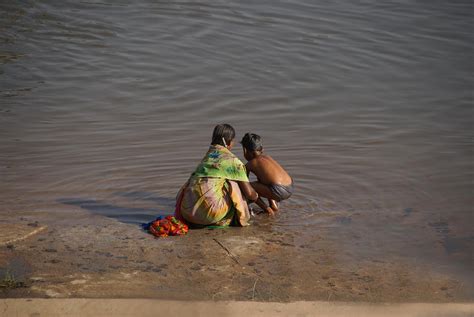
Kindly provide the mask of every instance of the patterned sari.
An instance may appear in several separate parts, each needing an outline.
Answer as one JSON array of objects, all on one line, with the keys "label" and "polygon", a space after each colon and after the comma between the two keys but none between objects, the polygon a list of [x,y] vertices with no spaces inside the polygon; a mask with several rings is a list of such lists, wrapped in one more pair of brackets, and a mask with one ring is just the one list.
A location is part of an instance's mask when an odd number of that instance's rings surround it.
[{"label": "patterned sari", "polygon": [[247,203],[242,195],[237,181],[249,181],[247,176],[245,167],[241,161],[225,147],[218,145],[211,145],[208,151],[190,178],[178,193],[177,198],[175,214],[178,219],[182,219],[191,224],[204,225],[214,225],[225,226],[230,225],[233,221],[237,224],[243,226],[247,226],[250,216]]}]

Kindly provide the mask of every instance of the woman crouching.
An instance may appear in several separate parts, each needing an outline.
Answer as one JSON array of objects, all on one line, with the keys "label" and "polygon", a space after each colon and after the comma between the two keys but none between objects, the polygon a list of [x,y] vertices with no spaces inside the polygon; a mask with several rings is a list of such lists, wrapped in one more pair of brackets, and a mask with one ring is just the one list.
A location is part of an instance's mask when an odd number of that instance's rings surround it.
[{"label": "woman crouching", "polygon": [[220,124],[214,128],[211,145],[205,156],[189,179],[178,192],[175,213],[176,217],[192,225],[203,226],[210,225],[221,226],[236,225],[245,226],[249,225],[250,214],[246,199],[253,202],[258,200],[258,194],[250,184],[244,164],[230,151],[234,145],[235,131],[230,124]]}]

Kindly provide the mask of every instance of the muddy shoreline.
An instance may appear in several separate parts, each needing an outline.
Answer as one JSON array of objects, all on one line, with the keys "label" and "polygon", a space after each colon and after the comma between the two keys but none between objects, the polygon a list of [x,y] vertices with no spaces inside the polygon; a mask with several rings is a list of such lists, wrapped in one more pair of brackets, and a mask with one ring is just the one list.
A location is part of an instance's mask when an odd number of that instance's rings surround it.
[{"label": "muddy shoreline", "polygon": [[323,230],[300,242],[295,231],[282,232],[267,230],[268,221],[257,221],[248,228],[208,229],[191,230],[187,236],[157,239],[139,229],[136,225],[126,224],[113,219],[89,213],[78,208],[72,212],[29,212],[9,211],[3,212],[2,223],[5,235],[10,230],[12,235],[29,237],[0,245],[0,273],[4,279],[6,273],[11,274],[23,287],[1,287],[0,294],[2,298],[30,297],[35,298],[146,298],[177,300],[201,300],[274,301],[279,302],[306,301],[395,302],[472,302],[472,293],[463,281],[435,271],[428,266],[420,264],[416,267],[401,261],[374,260],[346,261],[339,253],[339,248]]}]

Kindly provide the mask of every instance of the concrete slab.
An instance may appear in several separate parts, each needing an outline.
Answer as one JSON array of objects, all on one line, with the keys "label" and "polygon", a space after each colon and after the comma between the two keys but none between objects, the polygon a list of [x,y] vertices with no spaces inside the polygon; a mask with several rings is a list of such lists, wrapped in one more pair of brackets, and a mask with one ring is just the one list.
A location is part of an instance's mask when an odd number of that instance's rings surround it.
[{"label": "concrete slab", "polygon": [[350,317],[397,317],[401,316],[410,317],[469,317],[474,316],[474,304],[470,303],[428,304],[421,303],[407,304],[379,304],[331,302],[293,302],[289,303],[238,301],[224,301],[220,302],[204,301],[180,301],[141,299],[2,299],[0,305],[0,316],[33,316],[37,317],[46,316],[50,317],[65,316],[73,317],[80,316],[139,316],[143,317],[166,316],[204,316],[208,317],[217,316],[248,316],[263,317],[296,316],[300,317],[309,316]]}]

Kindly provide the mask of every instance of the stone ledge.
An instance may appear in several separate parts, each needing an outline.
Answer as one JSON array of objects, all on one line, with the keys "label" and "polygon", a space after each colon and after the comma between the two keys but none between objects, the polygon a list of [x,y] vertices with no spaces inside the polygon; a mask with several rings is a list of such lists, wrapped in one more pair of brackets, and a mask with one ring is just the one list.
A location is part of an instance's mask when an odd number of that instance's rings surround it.
[{"label": "stone ledge", "polygon": [[51,317],[62,316],[74,317],[79,316],[166,316],[172,314],[178,316],[251,316],[261,317],[292,316],[365,317],[379,316],[396,317],[400,316],[411,317],[429,316],[434,317],[462,317],[474,316],[474,303],[451,303],[447,304],[423,303],[381,304],[310,301],[284,303],[270,302],[235,301],[180,301],[145,299],[25,299],[1,299],[0,316],[47,316]]}]

